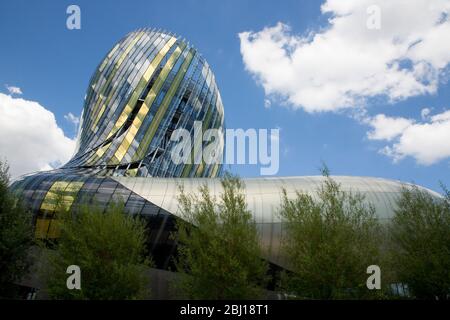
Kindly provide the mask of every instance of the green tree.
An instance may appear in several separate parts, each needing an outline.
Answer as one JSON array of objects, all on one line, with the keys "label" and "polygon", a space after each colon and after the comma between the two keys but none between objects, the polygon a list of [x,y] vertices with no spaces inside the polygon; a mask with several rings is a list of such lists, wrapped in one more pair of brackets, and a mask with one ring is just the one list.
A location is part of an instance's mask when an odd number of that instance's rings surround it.
[{"label": "green tree", "polygon": [[[56,299],[136,299],[145,298],[148,293],[148,278],[144,271],[152,264],[145,256],[146,249],[145,245],[146,239],[145,224],[139,219],[126,214],[122,204],[112,204],[104,211],[99,206],[83,204],[77,209],[69,211],[64,208],[64,202],[56,199],[56,211],[60,232],[60,236],[54,248],[46,250],[46,262],[44,272],[50,297]],[[78,265],[81,270],[81,290],[67,288],[66,281],[69,276],[66,272],[69,265]]]},{"label": "green tree", "polygon": [[262,260],[258,233],[251,214],[247,208],[242,183],[238,178],[227,175],[222,181],[223,191],[219,199],[212,197],[206,185],[200,188],[200,197],[185,194],[182,186],[179,200],[184,219],[177,222],[178,256],[176,265],[180,275],[174,285],[185,298],[198,299],[245,299],[258,298],[262,296],[266,278],[267,263]]},{"label": "green tree", "polygon": [[399,282],[407,284],[411,294],[415,297],[421,299],[450,299],[450,192],[443,186],[445,197],[438,198],[415,186],[409,187],[405,186],[398,200],[397,207],[390,229],[392,238],[392,259]]},{"label": "green tree", "polygon": [[31,264],[30,249],[33,243],[31,216],[16,196],[11,193],[8,188],[9,184],[9,168],[7,163],[0,161],[0,297],[7,298],[14,298],[17,292],[14,290],[17,288],[14,283],[20,281],[27,273]]},{"label": "green tree", "polygon": [[317,197],[298,192],[295,198],[289,199],[285,189],[282,193],[282,206],[280,212],[282,218],[285,222],[286,233],[283,238],[282,247],[290,272],[284,273],[281,278],[281,289],[298,298],[321,299],[366,298],[380,296],[379,290],[368,291],[366,281],[369,276],[366,272],[369,265],[380,265],[380,237],[381,227],[375,216],[375,211],[373,206],[364,202],[364,195],[351,193],[342,190],[340,185],[328,175],[329,170],[325,167],[323,173],[325,180],[317,191]]}]

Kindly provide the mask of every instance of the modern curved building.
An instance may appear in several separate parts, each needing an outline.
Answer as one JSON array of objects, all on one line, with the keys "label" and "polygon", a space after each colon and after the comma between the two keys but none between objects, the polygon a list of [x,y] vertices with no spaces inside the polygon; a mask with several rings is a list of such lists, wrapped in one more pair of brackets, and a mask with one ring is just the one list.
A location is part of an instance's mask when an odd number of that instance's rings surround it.
[{"label": "modern curved building", "polygon": [[[132,32],[117,43],[99,65],[91,79],[85,99],[76,152],[71,160],[59,169],[21,177],[13,183],[12,188],[20,193],[33,212],[36,237],[51,239],[58,238],[54,212],[55,192],[63,192],[66,206],[71,210],[83,202],[95,201],[98,205],[105,207],[113,201],[123,201],[127,213],[145,217],[149,224],[149,248],[157,266],[163,269],[168,267],[170,258],[175,251],[175,244],[169,236],[174,229],[175,221],[180,218],[177,200],[179,185],[183,185],[186,192],[198,192],[199,185],[208,184],[212,194],[218,197],[222,188],[220,183],[221,165],[203,163],[174,164],[170,155],[174,145],[170,138],[175,129],[184,128],[193,134],[195,121],[202,121],[204,129],[218,129],[223,135],[224,127],[224,111],[219,91],[209,65],[190,44],[172,34],[154,30],[143,29]],[[284,261],[280,254],[280,240],[283,233],[283,224],[278,215],[281,199],[281,189],[285,188],[288,194],[293,196],[297,190],[314,195],[324,177],[280,177],[244,179],[246,200],[259,230],[265,258],[275,265],[282,266]],[[396,199],[403,184],[399,182],[376,178],[354,177],[333,177],[345,190],[362,193],[373,204],[380,219],[388,219],[392,216]],[[223,154],[223,138],[217,146],[217,154]]]},{"label": "modern curved building", "polygon": [[[13,188],[21,192],[34,213],[36,238],[54,239],[58,237],[58,230],[55,222],[52,201],[57,191],[64,192],[66,205],[72,209],[84,202],[95,201],[96,205],[107,207],[110,203],[120,201],[124,203],[126,212],[144,217],[149,222],[149,248],[158,268],[167,269],[177,246],[170,237],[170,233],[174,231],[176,219],[182,217],[178,204],[179,188],[182,185],[186,193],[199,195],[199,187],[206,184],[213,197],[219,198],[222,192],[221,178],[174,178],[107,176],[72,174],[59,170],[52,172],[46,172],[26,177],[14,183]],[[245,195],[249,209],[252,213],[260,236],[264,257],[270,262],[281,267],[285,265],[280,249],[281,238],[284,231],[284,226],[278,214],[282,199],[281,194],[282,187],[286,190],[288,196],[294,197],[297,191],[310,194],[314,197],[325,178],[321,176],[304,176],[300,177],[252,178],[242,179],[245,186]],[[378,178],[341,176],[333,176],[334,180],[341,185],[342,190],[363,194],[367,202],[373,205],[380,220],[388,220],[393,216],[396,200],[405,184],[401,182]],[[427,191],[439,197],[437,193],[427,189]]]}]

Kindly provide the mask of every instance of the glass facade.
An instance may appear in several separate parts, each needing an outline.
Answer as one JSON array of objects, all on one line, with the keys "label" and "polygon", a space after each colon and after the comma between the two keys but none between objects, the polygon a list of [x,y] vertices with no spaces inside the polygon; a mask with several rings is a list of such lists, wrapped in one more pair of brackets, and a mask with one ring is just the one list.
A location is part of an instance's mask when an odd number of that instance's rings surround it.
[{"label": "glass facade", "polygon": [[[198,52],[184,40],[158,30],[142,29],[130,33],[117,43],[100,63],[90,81],[86,95],[75,155],[63,168],[88,168],[100,176],[145,176],[172,177],[176,176],[191,177],[215,177],[221,174],[221,164],[175,164],[171,159],[171,151],[176,143],[170,140],[173,131],[179,128],[187,129],[193,135],[194,121],[202,121],[203,131],[213,128],[218,129],[223,137],[224,113],[221,98],[214,77],[208,64]],[[223,142],[219,142],[217,149],[218,154],[223,154]]]},{"label": "glass facade", "polygon": [[[171,152],[178,141],[171,141],[171,135],[178,128],[186,129],[194,138],[194,123],[201,120],[203,133],[209,129],[217,129],[222,138],[224,133],[224,109],[215,78],[207,62],[187,41],[167,32],[154,29],[139,29],[128,34],[115,45],[98,65],[90,80],[85,97],[75,153],[71,160],[59,169],[21,177],[13,183],[12,189],[23,198],[33,214],[36,238],[55,240],[58,236],[57,220],[55,214],[56,194],[63,194],[63,204],[69,210],[74,210],[82,203],[93,203],[105,208],[112,202],[123,201],[127,213],[144,217],[148,221],[149,241],[148,246],[158,266],[166,268],[170,260],[169,256],[174,250],[174,245],[168,234],[174,230],[176,216],[149,201],[117,182],[111,177],[144,177],[148,179],[155,177],[204,177],[211,178],[221,176],[222,164],[207,164],[203,162],[198,164],[175,164],[171,158]],[[217,145],[216,154],[222,155],[224,146],[222,139]]]}]

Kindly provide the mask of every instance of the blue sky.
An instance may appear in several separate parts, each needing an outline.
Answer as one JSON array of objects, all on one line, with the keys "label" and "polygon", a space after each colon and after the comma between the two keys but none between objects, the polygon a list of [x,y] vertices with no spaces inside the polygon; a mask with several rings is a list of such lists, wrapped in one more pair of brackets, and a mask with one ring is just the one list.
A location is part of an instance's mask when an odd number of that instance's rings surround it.
[{"label": "blue sky", "polygon": [[[189,1],[2,1],[0,5],[0,37],[2,45],[0,64],[0,92],[7,93],[6,85],[19,87],[23,93],[21,98],[38,102],[54,113],[57,123],[68,137],[75,137],[75,126],[63,117],[69,113],[80,116],[88,82],[97,65],[113,45],[128,32],[140,27],[153,27],[166,29],[184,37],[197,47],[213,69],[225,108],[226,124],[228,128],[280,128],[280,176],[299,175],[316,175],[322,161],[326,162],[333,174],[383,177],[417,183],[439,191],[439,179],[450,185],[449,156],[444,156],[430,164],[423,164],[414,156],[406,155],[396,162],[391,157],[378,151],[387,145],[394,145],[392,141],[368,138],[370,124],[355,120],[355,116],[346,109],[335,108],[332,112],[312,112],[300,102],[293,102],[269,92],[279,90],[280,86],[267,84],[272,80],[256,67],[250,71],[243,58],[239,33],[249,31],[257,33],[280,22],[290,27],[286,34],[293,37],[306,37],[311,32],[319,33],[330,28],[328,20],[330,14],[321,12],[321,2],[317,1]],[[391,102],[384,95],[372,96],[364,102],[365,118],[372,119],[378,114],[409,119],[422,123],[421,112],[426,107],[434,114],[442,114],[450,105],[450,88],[444,72],[433,93],[413,94]],[[81,7],[81,30],[67,30],[66,25],[66,7],[75,3]],[[230,169],[242,176],[259,176],[259,166],[234,166]],[[264,108],[266,98],[272,102],[270,108]]]}]

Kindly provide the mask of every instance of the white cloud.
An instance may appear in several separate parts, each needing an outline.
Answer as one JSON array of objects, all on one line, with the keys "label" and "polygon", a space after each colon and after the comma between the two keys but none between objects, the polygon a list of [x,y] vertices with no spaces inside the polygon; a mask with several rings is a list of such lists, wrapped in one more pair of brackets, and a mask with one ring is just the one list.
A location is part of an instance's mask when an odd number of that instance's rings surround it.
[{"label": "white cloud", "polygon": [[429,117],[429,121],[417,122],[410,119],[400,118],[392,118],[381,114],[365,121],[374,128],[368,135],[369,139],[379,140],[394,141],[380,150],[380,152],[392,158],[396,162],[401,160],[409,156],[415,158],[419,164],[430,165],[450,157],[450,110],[448,110],[436,115]]},{"label": "white cloud", "polygon": [[5,86],[10,94],[14,94],[21,95],[22,93],[21,89],[19,87],[6,85]]},{"label": "white cloud", "polygon": [[397,137],[404,132],[405,129],[413,124],[415,122],[412,120],[399,117],[396,118],[392,117],[388,117],[383,114],[380,114],[369,120],[370,125],[373,127],[373,131],[368,133],[368,138],[372,140],[387,140],[389,141]]},{"label": "white cloud", "polygon": [[64,163],[71,157],[75,147],[75,140],[66,137],[63,131],[57,124],[53,113],[48,110],[37,102],[14,97],[0,93],[0,158],[6,157],[10,165],[10,170],[13,177],[23,174],[41,170],[48,170]]},{"label": "white cloud", "polygon": [[[328,0],[321,7],[322,14],[330,14],[329,25],[326,29],[316,30],[305,35],[294,35],[287,25],[280,23],[257,32],[243,32],[239,34],[241,45],[241,52],[246,69],[262,84],[268,97],[279,97],[284,102],[295,108],[302,108],[308,112],[329,111],[364,105],[370,97],[384,96],[392,102],[419,95],[435,93],[442,75],[450,62],[450,42],[448,38],[450,31],[450,0]],[[381,8],[381,28],[377,30],[367,29],[366,23],[369,16],[366,9],[375,4]]]},{"label": "white cloud", "polygon": [[429,113],[430,115],[431,109],[429,108],[423,108],[421,111],[421,116],[422,120],[427,120],[429,117]]}]

